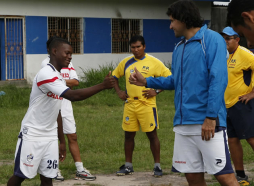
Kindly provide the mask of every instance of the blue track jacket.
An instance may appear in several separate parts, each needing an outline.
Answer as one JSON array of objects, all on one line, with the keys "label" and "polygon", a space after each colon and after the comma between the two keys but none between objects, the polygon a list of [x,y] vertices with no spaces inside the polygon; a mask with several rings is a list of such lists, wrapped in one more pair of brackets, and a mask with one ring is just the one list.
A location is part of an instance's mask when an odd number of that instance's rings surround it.
[{"label": "blue track jacket", "polygon": [[175,108],[174,126],[185,124],[203,124],[206,117],[210,117],[217,118],[216,126],[226,127],[226,110],[224,98],[224,94],[227,84],[227,61],[226,57],[227,53],[226,43],[220,34],[209,29],[208,30],[205,24],[195,35],[185,43],[185,38],[182,39],[176,46],[173,53],[172,62],[172,75],[167,77],[161,77],[155,78],[151,77],[147,78],[147,87],[151,88],[169,90],[175,90],[175,96],[174,100]]}]

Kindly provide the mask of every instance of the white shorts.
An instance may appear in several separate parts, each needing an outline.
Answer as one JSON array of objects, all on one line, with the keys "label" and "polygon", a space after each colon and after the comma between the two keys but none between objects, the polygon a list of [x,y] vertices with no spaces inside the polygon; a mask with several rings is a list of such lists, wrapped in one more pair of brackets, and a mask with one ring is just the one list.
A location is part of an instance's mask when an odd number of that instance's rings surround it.
[{"label": "white shorts", "polygon": [[226,134],[224,130],[216,132],[214,136],[215,137],[208,141],[202,140],[201,135],[182,135],[175,132],[174,152],[173,157],[173,165],[172,170],[173,172],[190,173],[195,173],[206,172],[209,174],[217,175],[233,173],[234,172],[232,168],[227,142],[227,138]]},{"label": "white shorts", "polygon": [[74,118],[75,117],[62,117],[63,130],[64,134],[72,134],[76,133],[76,124]]},{"label": "white shorts", "polygon": [[17,143],[15,157],[15,162],[14,175],[24,178],[28,178],[30,179],[36,176],[37,174],[38,173],[48,178],[53,178],[57,176],[58,161],[59,157],[58,148],[58,140],[50,141],[26,141],[20,138],[19,138]]}]

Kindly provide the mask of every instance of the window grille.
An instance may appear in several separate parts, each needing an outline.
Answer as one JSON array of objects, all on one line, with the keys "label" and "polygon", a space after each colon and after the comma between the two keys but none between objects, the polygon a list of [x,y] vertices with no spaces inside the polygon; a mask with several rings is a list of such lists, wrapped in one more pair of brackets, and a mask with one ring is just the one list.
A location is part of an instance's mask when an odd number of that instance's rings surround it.
[{"label": "window grille", "polygon": [[59,17],[48,17],[48,37],[57,36],[65,39],[69,41],[73,48],[73,53],[81,53],[82,49],[82,20],[81,18],[77,18]]},{"label": "window grille", "polygon": [[137,19],[112,19],[112,53],[121,53],[130,52],[130,48],[129,43],[130,38],[135,35],[141,35],[141,20]]}]

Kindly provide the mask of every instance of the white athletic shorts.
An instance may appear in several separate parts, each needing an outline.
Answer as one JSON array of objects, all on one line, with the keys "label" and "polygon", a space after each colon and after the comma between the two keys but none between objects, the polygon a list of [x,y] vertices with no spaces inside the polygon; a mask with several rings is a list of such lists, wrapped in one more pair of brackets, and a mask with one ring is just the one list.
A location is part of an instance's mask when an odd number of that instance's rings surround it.
[{"label": "white athletic shorts", "polygon": [[20,138],[19,138],[17,143],[15,157],[15,162],[14,175],[24,178],[28,178],[30,179],[36,176],[37,174],[38,173],[48,178],[53,178],[57,176],[58,161],[59,157],[58,148],[58,140],[48,141],[26,141]]},{"label": "white athletic shorts", "polygon": [[74,118],[75,117],[62,117],[63,129],[64,134],[72,134],[76,133],[76,124]]},{"label": "white athletic shorts", "polygon": [[227,137],[224,129],[223,131],[216,132],[213,138],[208,141],[202,140],[201,135],[182,135],[175,132],[174,152],[173,157],[173,165],[172,170],[173,172],[190,173],[194,173],[207,172],[208,174],[219,175],[232,173],[234,172],[232,168],[229,151],[227,143]]}]

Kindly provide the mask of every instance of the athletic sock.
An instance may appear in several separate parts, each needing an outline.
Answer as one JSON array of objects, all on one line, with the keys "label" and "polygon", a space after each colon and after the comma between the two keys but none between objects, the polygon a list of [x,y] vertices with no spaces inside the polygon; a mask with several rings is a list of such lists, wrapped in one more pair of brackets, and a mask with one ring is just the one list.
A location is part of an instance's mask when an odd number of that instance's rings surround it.
[{"label": "athletic sock", "polygon": [[133,166],[132,163],[128,162],[125,162],[125,167],[132,167]]},{"label": "athletic sock", "polygon": [[75,164],[77,171],[82,172],[84,170],[83,163],[81,162],[75,162]]},{"label": "athletic sock", "polygon": [[154,166],[154,168],[159,167],[160,169],[160,163],[155,163]]},{"label": "athletic sock", "polygon": [[246,177],[245,172],[244,170],[236,170],[237,177],[238,176],[242,178],[245,178]]}]

